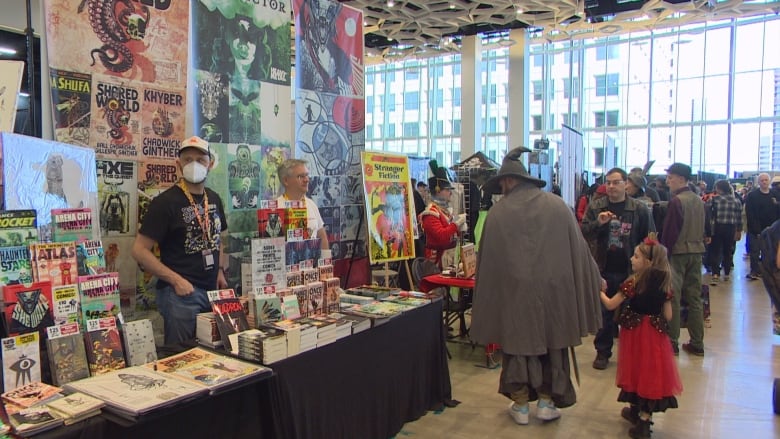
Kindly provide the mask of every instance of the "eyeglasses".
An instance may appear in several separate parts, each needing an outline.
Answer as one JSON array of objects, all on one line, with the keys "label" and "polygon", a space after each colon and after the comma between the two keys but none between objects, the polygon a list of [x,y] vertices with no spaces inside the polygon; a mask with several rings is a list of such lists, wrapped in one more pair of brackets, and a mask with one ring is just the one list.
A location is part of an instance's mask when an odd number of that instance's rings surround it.
[{"label": "eyeglasses", "polygon": [[295,176],[299,181],[309,180],[310,176],[308,173],[303,173],[305,174],[299,174]]},{"label": "eyeglasses", "polygon": [[624,183],[625,181],[621,179],[616,179],[618,180],[606,180],[606,185],[609,186],[616,186],[620,184],[620,183]]}]

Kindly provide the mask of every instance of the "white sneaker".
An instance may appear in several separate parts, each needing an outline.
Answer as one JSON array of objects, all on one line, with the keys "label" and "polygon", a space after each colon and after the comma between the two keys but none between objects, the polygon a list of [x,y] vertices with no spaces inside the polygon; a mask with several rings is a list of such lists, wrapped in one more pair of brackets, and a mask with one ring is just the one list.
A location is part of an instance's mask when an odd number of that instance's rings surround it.
[{"label": "white sneaker", "polygon": [[537,406],[536,417],[541,420],[547,421],[551,421],[560,418],[561,414],[558,408],[557,409],[552,401],[539,399]]},{"label": "white sneaker", "polygon": [[517,424],[522,425],[527,425],[529,422],[529,408],[527,403],[523,406],[516,406],[514,402],[512,401],[509,406],[509,413],[512,418]]}]

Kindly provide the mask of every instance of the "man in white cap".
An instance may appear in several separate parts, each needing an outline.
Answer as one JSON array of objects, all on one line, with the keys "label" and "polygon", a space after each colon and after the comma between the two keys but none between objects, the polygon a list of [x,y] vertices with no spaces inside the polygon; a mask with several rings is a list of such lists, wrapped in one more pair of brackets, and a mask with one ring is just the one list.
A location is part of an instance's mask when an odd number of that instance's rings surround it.
[{"label": "man in white cap", "polygon": [[[176,164],[182,178],[175,185],[160,194],[152,200],[138,232],[132,251],[133,258],[149,273],[158,278],[156,299],[158,308],[164,320],[165,345],[175,345],[195,338],[196,314],[211,310],[206,291],[226,287],[227,256],[223,252],[223,244],[227,231],[227,222],[222,201],[217,193],[205,187],[207,175],[214,163],[208,143],[196,135],[183,141],[179,149]],[[160,259],[156,258],[152,251],[155,245],[159,245]]]},{"label": "man in white cap", "polygon": [[571,378],[568,348],[581,344],[581,338],[597,331],[601,324],[601,306],[598,298],[599,290],[606,285],[582,235],[575,217],[560,197],[540,190],[546,183],[529,175],[519,158],[526,148],[517,148],[507,154],[497,175],[486,182],[483,189],[486,195],[501,193],[502,197],[488,212],[480,244],[470,335],[476,343],[500,343],[503,353],[499,392],[512,400],[508,412],[517,425],[529,424],[529,401],[539,400],[535,416],[545,422],[560,418],[558,407],[569,407],[577,401]]}]

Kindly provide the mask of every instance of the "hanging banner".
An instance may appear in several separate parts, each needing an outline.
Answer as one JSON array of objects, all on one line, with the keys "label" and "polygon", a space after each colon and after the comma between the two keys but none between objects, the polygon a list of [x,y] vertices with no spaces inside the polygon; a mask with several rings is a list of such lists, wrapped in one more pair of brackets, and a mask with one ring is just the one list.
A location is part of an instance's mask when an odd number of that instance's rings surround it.
[{"label": "hanging banner", "polygon": [[412,224],[413,209],[412,192],[408,161],[406,156],[367,151],[362,153],[362,163],[365,199],[366,220],[368,227],[369,256],[372,264],[376,264],[399,260],[412,259],[415,255]]},{"label": "hanging banner", "polygon": [[[335,1],[325,0],[294,0],[296,39],[296,92],[295,103],[296,157],[307,161],[312,178],[308,195],[322,208],[352,204],[350,182],[357,182],[360,189],[360,153],[365,146],[364,70],[363,57],[363,20],[361,11]],[[343,217],[334,210],[325,210],[330,216],[324,219],[329,227],[329,243],[335,260],[344,256],[341,229],[348,226],[340,224]],[[352,240],[349,247],[364,245],[363,241]],[[358,189],[358,202],[362,203],[362,190]]]}]

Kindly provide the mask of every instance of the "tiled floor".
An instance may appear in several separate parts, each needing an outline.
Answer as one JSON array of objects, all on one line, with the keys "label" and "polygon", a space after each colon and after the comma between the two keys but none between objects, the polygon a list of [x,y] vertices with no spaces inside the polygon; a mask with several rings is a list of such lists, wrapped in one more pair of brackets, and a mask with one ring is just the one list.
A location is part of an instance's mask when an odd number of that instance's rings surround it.
[{"label": "tiled floor", "polygon": [[[711,287],[711,327],[705,330],[705,357],[693,357],[681,351],[678,363],[685,390],[678,399],[680,408],[654,415],[653,438],[734,438],[767,439],[780,437],[780,416],[773,414],[772,395],[773,379],[780,376],[780,336],[772,335],[770,302],[761,280],[751,281],[744,279],[749,262],[741,257],[744,246],[740,242],[735,259],[735,275],[730,282]],[[613,360],[607,370],[599,371],[590,367],[595,355],[591,338],[586,338],[576,350],[581,376],[577,405],[562,410],[563,416],[559,420],[544,424],[533,418],[534,404],[530,426],[517,426],[507,414],[508,400],[496,392],[500,369],[490,370],[476,365],[484,365],[484,351],[460,344],[447,343],[454,358],[449,362],[454,397],[462,403],[455,408],[449,408],[441,413],[430,413],[416,421],[406,424],[396,437],[443,438],[510,438],[523,437],[546,438],[627,438],[629,424],[620,417],[621,404],[615,400],[619,390],[613,385],[616,368]],[[687,341],[687,332],[683,328],[680,343]]]}]

